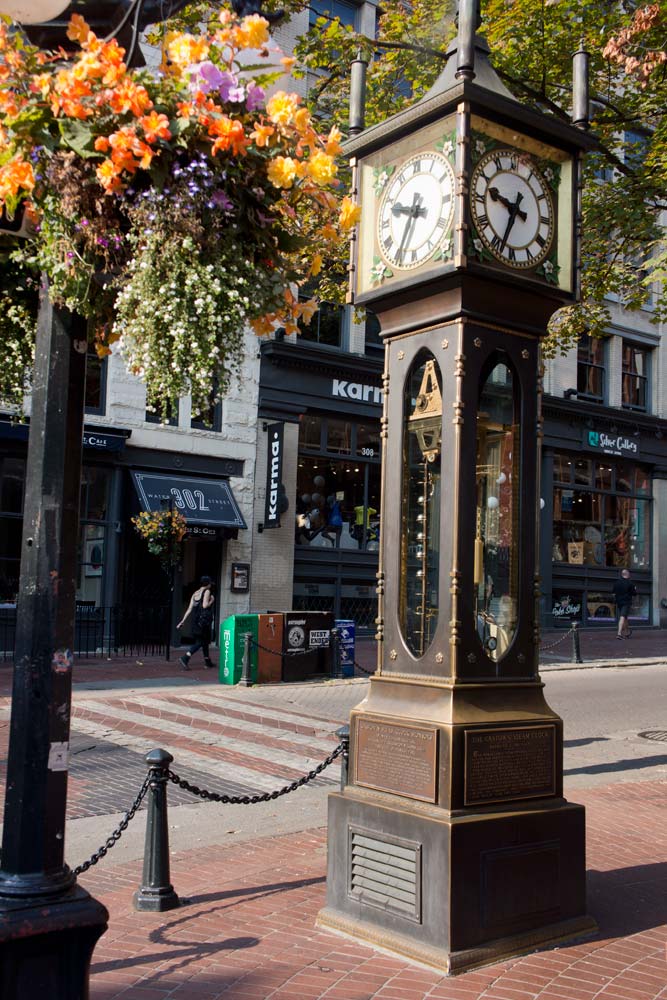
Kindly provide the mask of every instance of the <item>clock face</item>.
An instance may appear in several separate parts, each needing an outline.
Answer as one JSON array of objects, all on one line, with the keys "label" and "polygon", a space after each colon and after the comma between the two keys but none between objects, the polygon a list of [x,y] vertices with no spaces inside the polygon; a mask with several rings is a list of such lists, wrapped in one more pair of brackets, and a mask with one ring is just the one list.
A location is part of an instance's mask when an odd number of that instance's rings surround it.
[{"label": "clock face", "polygon": [[445,157],[436,152],[428,151],[413,155],[396,170],[382,197],[377,222],[377,238],[379,250],[385,261],[395,269],[407,271],[423,264],[436,254],[450,228],[453,215],[454,176],[451,166]]},{"label": "clock face", "polygon": [[481,157],[474,170],[471,185],[471,205],[472,217],[479,236],[491,254],[506,265],[516,269],[534,268],[544,261],[551,251],[554,238],[554,207],[547,183],[529,155],[510,148],[496,148]]}]

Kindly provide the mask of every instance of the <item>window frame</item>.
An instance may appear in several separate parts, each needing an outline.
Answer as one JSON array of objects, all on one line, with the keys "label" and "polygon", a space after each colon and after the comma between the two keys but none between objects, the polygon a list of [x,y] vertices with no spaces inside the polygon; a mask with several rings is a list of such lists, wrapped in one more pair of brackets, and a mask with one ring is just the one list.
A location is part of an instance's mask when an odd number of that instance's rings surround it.
[{"label": "window frame", "polygon": [[[593,339],[587,334],[582,334],[577,344],[577,399],[586,402],[591,402],[604,405],[607,389],[608,345],[607,339],[594,338],[600,340],[602,353],[602,363],[580,357],[585,340],[590,346]],[[579,388],[580,383],[585,384],[589,381],[587,377],[590,371],[599,372],[601,377],[601,390],[600,394],[585,391]],[[585,378],[580,378],[583,372]]]},{"label": "window frame", "polygon": [[[650,409],[650,382],[652,349],[643,344],[639,344],[624,338],[622,342],[621,361],[621,405],[624,410],[641,413],[648,413]],[[625,368],[625,354],[626,348],[635,351],[641,352],[644,358],[646,375],[642,375]],[[624,400],[626,379],[638,380],[643,389],[644,403],[638,405]]]}]

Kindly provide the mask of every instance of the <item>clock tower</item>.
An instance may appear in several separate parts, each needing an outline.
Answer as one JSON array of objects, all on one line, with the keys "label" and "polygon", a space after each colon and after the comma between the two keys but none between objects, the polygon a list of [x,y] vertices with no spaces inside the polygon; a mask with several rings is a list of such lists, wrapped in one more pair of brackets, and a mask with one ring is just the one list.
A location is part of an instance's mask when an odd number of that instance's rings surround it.
[{"label": "clock tower", "polygon": [[538,450],[541,433],[539,346],[553,312],[578,298],[580,161],[590,141],[584,130],[526,107],[505,88],[489,62],[487,44],[475,33],[479,22],[476,0],[460,0],[459,32],[440,79],[419,103],[348,141],[355,192],[363,208],[351,261],[351,301],[378,314],[385,343],[381,554],[379,575],[378,664],[367,698],[351,712],[349,775],[344,788],[330,796],[327,902],[318,924],[452,973],[595,931],[595,922],[585,912],[585,809],[563,798],[563,722],[547,703],[538,670],[540,585],[537,573]]}]

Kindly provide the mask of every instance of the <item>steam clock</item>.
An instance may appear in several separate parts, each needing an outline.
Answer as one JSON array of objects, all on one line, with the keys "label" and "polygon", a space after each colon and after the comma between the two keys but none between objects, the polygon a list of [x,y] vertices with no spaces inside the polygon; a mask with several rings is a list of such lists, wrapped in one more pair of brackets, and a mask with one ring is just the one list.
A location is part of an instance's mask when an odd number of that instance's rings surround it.
[{"label": "steam clock", "polygon": [[540,432],[539,346],[553,312],[577,297],[579,175],[581,158],[590,141],[584,131],[523,106],[506,89],[487,60],[487,48],[476,32],[476,3],[461,2],[459,34],[440,78],[421,102],[346,143],[362,213],[351,268],[352,301],[378,314],[386,346],[378,668],[366,699],[352,711],[349,780],[344,789],[330,796],[327,906],[319,913],[319,924],[452,973],[594,931],[596,923],[586,915],[584,808],[562,798],[562,721],[547,705],[538,671],[537,563],[538,447]]}]

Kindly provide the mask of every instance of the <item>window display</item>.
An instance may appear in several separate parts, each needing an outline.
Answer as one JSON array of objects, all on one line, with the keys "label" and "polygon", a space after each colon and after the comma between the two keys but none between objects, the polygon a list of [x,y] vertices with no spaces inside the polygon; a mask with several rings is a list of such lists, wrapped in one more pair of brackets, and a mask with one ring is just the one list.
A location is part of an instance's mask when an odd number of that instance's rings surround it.
[{"label": "window display", "polygon": [[[376,425],[371,421],[361,423],[316,415],[306,414],[301,419],[297,476],[295,539],[296,545],[319,549],[342,549],[372,552],[379,552],[380,470],[379,437],[379,419]],[[327,452],[337,456],[348,454],[346,458],[327,457]],[[312,451],[320,454],[306,454]]]},{"label": "window display", "polygon": [[422,656],[432,642],[438,619],[438,606],[442,409],[442,400],[437,363],[424,351],[417,359],[406,381],[403,416],[404,423],[403,444],[399,621],[403,637],[410,651],[417,656]]},{"label": "window display", "polygon": [[520,508],[520,430],[517,415],[518,409],[512,372],[506,364],[498,362],[489,374],[481,390],[477,419],[477,451],[476,462],[477,496],[476,529],[474,548],[475,621],[478,633],[487,654],[493,660],[499,660],[509,648],[517,628],[519,512]]},{"label": "window display", "polygon": [[[624,460],[600,462],[557,454],[554,458],[554,478],[570,485],[554,487],[552,558],[554,562],[597,567],[648,569],[650,565],[650,500],[646,498],[650,489],[650,474],[644,467]],[[584,488],[594,482],[596,489]]]}]

